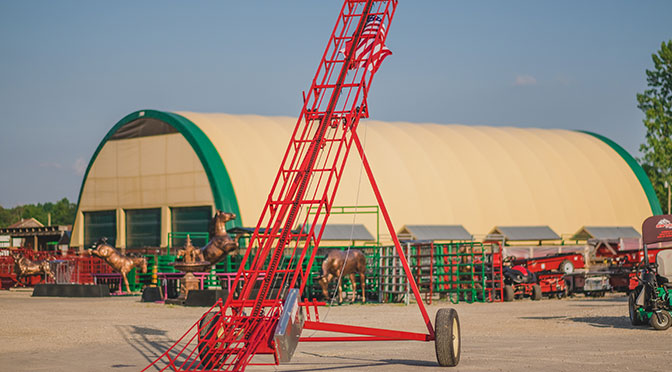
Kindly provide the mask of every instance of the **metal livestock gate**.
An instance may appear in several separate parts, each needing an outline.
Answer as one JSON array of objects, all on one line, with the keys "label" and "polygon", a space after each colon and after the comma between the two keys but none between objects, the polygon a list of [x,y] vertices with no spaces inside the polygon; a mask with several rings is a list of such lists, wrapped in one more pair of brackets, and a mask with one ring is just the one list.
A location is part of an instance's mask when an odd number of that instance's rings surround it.
[{"label": "metal livestock gate", "polygon": [[[408,242],[403,245],[412,273],[421,293],[425,295],[425,301],[430,305],[435,294],[456,304],[461,301],[472,302],[491,302],[502,301],[503,278],[501,253],[498,249],[478,242],[446,243],[424,242]],[[379,284],[381,301],[388,302],[409,301],[410,289],[400,258],[393,246],[380,247],[379,264],[380,269]]]}]

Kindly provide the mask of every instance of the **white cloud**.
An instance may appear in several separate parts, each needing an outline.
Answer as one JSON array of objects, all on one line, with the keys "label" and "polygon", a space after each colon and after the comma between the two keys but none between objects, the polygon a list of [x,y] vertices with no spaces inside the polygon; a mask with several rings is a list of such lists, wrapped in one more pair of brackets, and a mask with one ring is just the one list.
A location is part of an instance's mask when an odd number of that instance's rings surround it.
[{"label": "white cloud", "polygon": [[77,158],[72,166],[72,167],[77,175],[81,175],[80,176],[84,174],[87,168],[88,164],[84,158],[80,157],[81,158]]},{"label": "white cloud", "polygon": [[528,86],[535,85],[538,83],[537,82],[536,78],[530,75],[517,75],[515,79],[514,84],[516,86]]}]

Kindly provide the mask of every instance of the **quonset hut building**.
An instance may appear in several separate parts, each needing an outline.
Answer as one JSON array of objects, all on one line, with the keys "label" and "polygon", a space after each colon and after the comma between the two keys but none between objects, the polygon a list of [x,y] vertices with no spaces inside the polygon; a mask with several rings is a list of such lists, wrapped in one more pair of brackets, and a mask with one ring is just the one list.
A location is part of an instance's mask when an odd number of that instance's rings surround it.
[{"label": "quonset hut building", "polygon": [[[407,224],[424,225],[462,225],[474,235],[484,235],[495,226],[516,225],[547,225],[560,233],[572,233],[584,226],[632,226],[638,228],[646,216],[662,213],[650,182],[634,158],[614,142],[597,134],[565,130],[385,122],[367,120],[360,123],[359,131],[384,199],[397,229]],[[120,248],[166,247],[169,232],[205,231],[215,208],[237,214],[236,226],[255,226],[296,122],[296,118],[144,110],[129,114],[111,128],[92,156],[82,182],[70,248],[86,248],[104,235]],[[334,205],[375,205],[375,199],[365,176],[361,176],[361,161],[353,149]],[[353,223],[352,215],[333,215],[330,223]],[[375,232],[375,220],[357,217],[357,221]]]}]

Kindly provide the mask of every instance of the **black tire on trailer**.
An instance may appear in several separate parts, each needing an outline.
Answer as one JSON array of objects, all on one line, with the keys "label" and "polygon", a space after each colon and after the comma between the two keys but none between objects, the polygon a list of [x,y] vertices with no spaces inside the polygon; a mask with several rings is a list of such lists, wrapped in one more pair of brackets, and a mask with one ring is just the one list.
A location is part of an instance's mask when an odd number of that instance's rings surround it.
[{"label": "black tire on trailer", "polygon": [[573,263],[569,260],[563,260],[560,265],[559,264],[558,270],[566,274],[570,274],[573,273],[575,268]]},{"label": "black tire on trailer", "polygon": [[515,294],[513,287],[510,285],[505,285],[503,289],[503,299],[505,302],[509,302],[514,300]]},{"label": "black tire on trailer", "polygon": [[563,289],[558,291],[555,295],[557,299],[562,299],[567,297],[568,295],[568,288],[566,287]]},{"label": "black tire on trailer", "polygon": [[221,328],[218,329],[217,324],[220,319],[220,313],[216,312],[209,312],[203,317],[199,323],[198,334],[198,351],[201,365],[205,369],[218,369],[221,363],[222,355],[215,351],[211,351],[211,345],[207,344],[207,340],[220,336],[218,332]]},{"label": "black tire on trailer", "polygon": [[535,301],[540,300],[541,300],[542,296],[542,292],[541,288],[538,284],[534,284],[532,287],[532,294],[531,299]]},{"label": "black tire on trailer", "polygon": [[437,361],[440,366],[445,366],[452,367],[457,365],[460,359],[461,345],[460,327],[459,318],[456,310],[452,308],[442,308],[436,313],[435,322],[435,348]]},{"label": "black tire on trailer", "polygon": [[669,328],[672,324],[672,315],[668,311],[664,310],[659,312],[654,312],[651,316],[650,320],[650,324],[654,329],[659,330],[665,330]]},{"label": "black tire on trailer", "polygon": [[642,321],[639,316],[637,312],[636,301],[637,294],[635,293],[638,291],[632,290],[628,296],[628,301],[629,317],[630,321],[633,326],[638,326],[645,325],[647,322]]}]

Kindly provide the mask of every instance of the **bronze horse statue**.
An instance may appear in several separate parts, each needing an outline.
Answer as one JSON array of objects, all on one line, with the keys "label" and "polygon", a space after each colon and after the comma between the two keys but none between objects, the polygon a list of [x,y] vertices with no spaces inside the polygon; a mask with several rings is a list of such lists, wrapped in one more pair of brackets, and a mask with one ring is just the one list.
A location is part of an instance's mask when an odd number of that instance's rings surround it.
[{"label": "bronze horse statue", "polygon": [[229,254],[239,249],[237,241],[240,236],[236,236],[235,240],[230,237],[226,230],[226,222],[236,219],[236,214],[223,212],[218,210],[209,225],[209,234],[210,240],[207,245],[206,245],[200,249],[204,260],[209,262],[213,265],[223,260]]},{"label": "bronze horse statue", "polygon": [[[352,291],[353,295],[352,302],[356,299],[356,290],[355,273],[359,274],[362,293],[362,302],[366,302],[365,289],[366,256],[359,250],[351,249],[349,253],[345,251],[337,249],[333,249],[328,252],[322,263],[322,276],[317,279],[322,288],[323,295],[328,299],[328,283],[337,278],[348,275],[352,284]],[[339,304],[343,302],[342,293],[342,282],[337,282],[338,290]]]},{"label": "bronze horse statue", "polygon": [[127,274],[135,267],[139,267],[142,273],[147,273],[147,260],[143,257],[129,257],[121,255],[115,248],[108,243],[106,238],[102,238],[97,242],[95,244],[95,249],[88,249],[87,251],[89,255],[97,256],[102,259],[117,272],[122,275],[127,292],[130,293],[130,289]]},{"label": "bronze horse statue", "polygon": [[11,251],[9,252],[14,260],[14,270],[17,280],[17,285],[19,284],[26,285],[21,281],[24,278],[35,275],[46,275],[55,281],[55,277],[51,271],[48,260],[37,263],[30,260],[21,254]]}]

